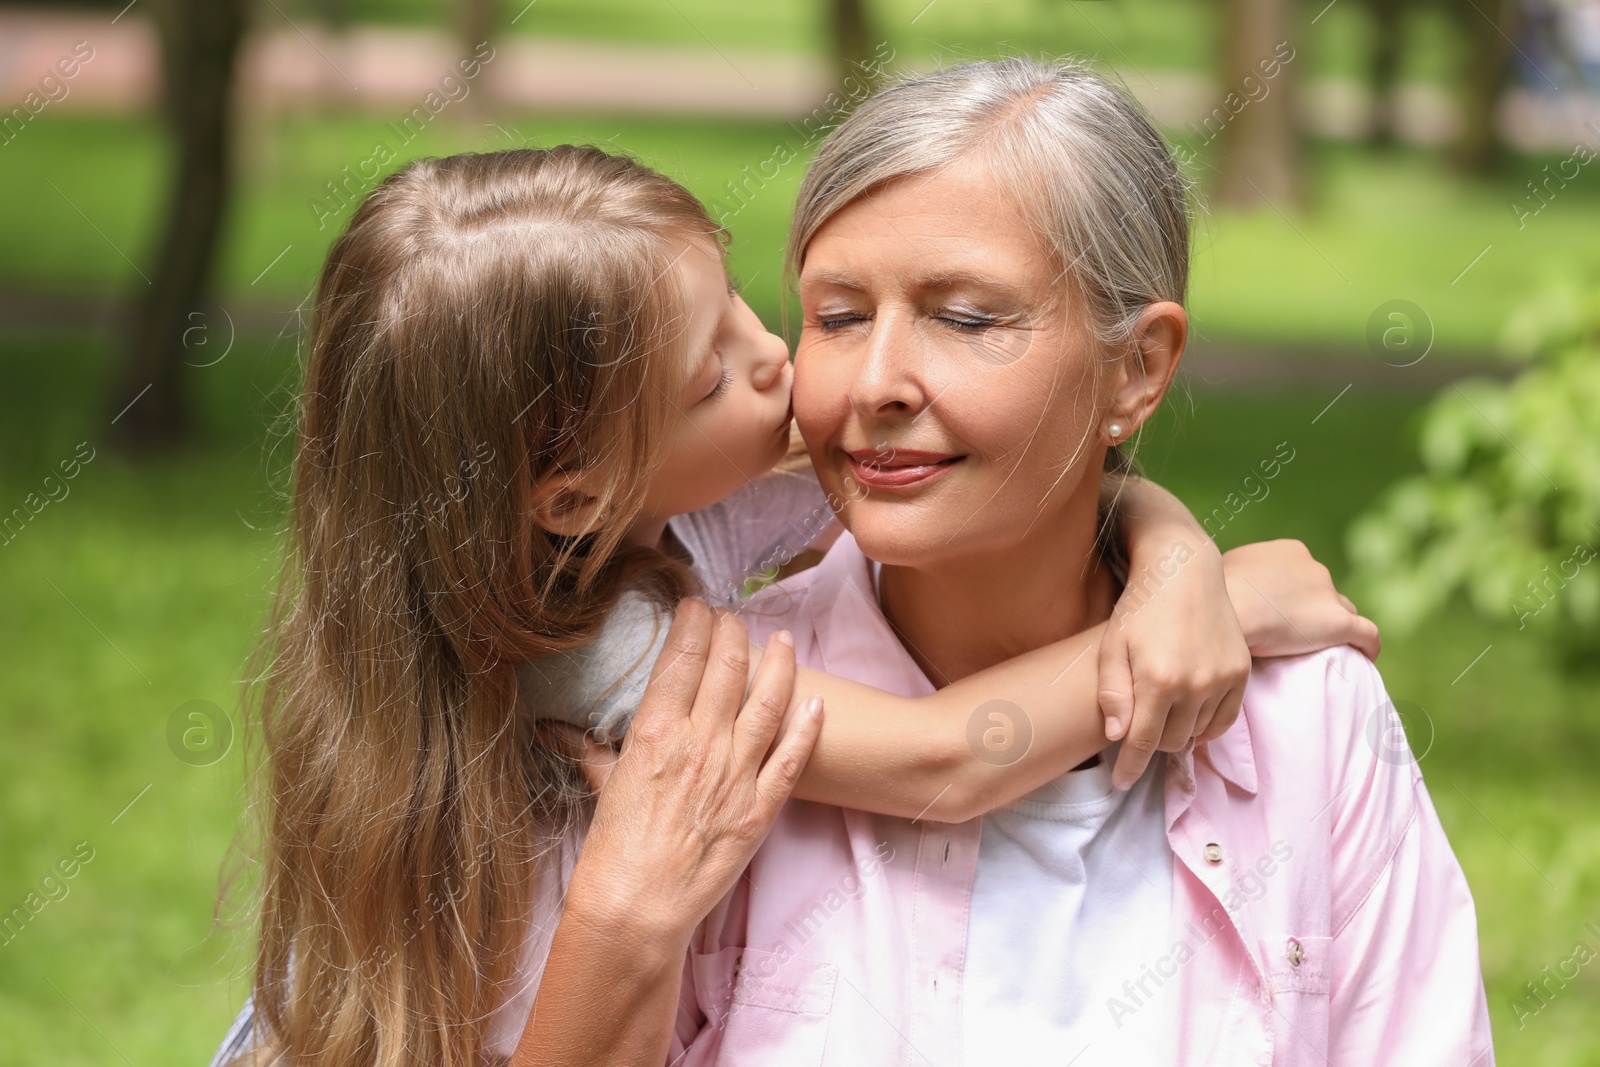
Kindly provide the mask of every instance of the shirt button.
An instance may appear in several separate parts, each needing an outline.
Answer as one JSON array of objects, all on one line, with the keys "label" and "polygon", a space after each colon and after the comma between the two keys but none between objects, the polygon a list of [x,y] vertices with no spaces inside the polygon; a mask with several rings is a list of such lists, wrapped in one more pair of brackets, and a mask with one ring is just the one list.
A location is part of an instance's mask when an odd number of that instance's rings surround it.
[{"label": "shirt button", "polygon": [[1301,964],[1304,958],[1304,950],[1302,945],[1296,938],[1290,938],[1288,942],[1287,957],[1292,966],[1298,968]]},{"label": "shirt button", "polygon": [[1222,850],[1219,844],[1213,842],[1205,845],[1203,852],[1204,857],[1208,863],[1215,865],[1220,864],[1223,859],[1223,855]]}]

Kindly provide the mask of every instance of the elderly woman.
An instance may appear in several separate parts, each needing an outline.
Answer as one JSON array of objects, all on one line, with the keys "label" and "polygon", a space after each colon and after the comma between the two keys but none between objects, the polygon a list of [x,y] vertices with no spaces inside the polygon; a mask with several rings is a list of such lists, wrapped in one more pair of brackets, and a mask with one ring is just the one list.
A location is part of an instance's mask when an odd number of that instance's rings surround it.
[{"label": "elderly woman", "polygon": [[[586,989],[573,937],[557,936],[549,964],[564,983],[542,989],[517,1062],[532,1062],[540,1024],[619,997],[643,1006],[660,988],[680,989],[672,1006],[602,1014],[630,1031],[597,1035],[596,1048],[667,1051],[673,1062],[778,1065],[1060,1063],[1488,1064],[1493,1062],[1472,900],[1413,758],[1368,741],[1367,725],[1392,711],[1372,663],[1343,648],[1256,664],[1237,726],[1219,738],[1155,760],[1126,792],[1111,785],[1117,748],[986,817],[951,825],[790,801],[735,888],[695,928],[680,987],[670,901],[630,928],[633,978]],[[799,662],[910,697],[1107,619],[1118,584],[1101,556],[1105,458],[1153,415],[1172,379],[1189,333],[1183,302],[1190,256],[1185,184],[1159,135],[1125,94],[1079,65],[1014,59],[963,66],[912,79],[873,97],[826,139],[800,193],[790,252],[804,308],[793,408],[818,473],[848,530],[818,566],[756,597],[744,612],[753,638],[790,630]],[[1013,706],[974,707],[975,722],[1025,730]],[[637,773],[606,786],[645,791]]]}]

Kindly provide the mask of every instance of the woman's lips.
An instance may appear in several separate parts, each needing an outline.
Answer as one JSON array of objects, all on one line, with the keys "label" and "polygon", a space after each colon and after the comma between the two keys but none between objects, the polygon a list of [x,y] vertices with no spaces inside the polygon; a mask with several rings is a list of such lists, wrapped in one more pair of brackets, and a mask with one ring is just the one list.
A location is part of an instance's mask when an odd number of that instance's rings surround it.
[{"label": "woman's lips", "polygon": [[901,450],[891,450],[884,452],[847,452],[846,456],[852,473],[859,483],[869,489],[899,490],[922,486],[944,475],[964,457],[952,454]]}]

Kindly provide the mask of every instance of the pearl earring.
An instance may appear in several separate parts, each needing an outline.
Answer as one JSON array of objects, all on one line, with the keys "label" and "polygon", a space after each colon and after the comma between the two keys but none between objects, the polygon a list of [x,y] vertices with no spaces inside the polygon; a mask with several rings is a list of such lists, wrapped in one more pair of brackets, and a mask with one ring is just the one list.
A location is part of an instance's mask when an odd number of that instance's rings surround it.
[{"label": "pearl earring", "polygon": [[1108,432],[1112,443],[1115,444],[1122,437],[1123,429],[1120,423],[1113,422],[1108,425]]}]

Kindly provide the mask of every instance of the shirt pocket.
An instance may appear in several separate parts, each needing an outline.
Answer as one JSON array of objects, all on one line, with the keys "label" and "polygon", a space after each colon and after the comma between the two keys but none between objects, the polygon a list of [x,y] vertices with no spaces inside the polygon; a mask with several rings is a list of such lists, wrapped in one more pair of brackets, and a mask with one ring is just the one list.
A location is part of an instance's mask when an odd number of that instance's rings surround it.
[{"label": "shirt pocket", "polygon": [[823,1061],[839,968],[832,964],[754,948],[730,947],[716,952],[692,955],[691,967],[696,996],[710,1028],[719,1030],[719,1062],[732,1064],[755,1063],[777,1067],[817,1067]]},{"label": "shirt pocket", "polygon": [[1269,985],[1276,1050],[1274,1065],[1325,1065],[1328,1049],[1332,937],[1328,935],[1284,934],[1261,938],[1260,947]]}]

